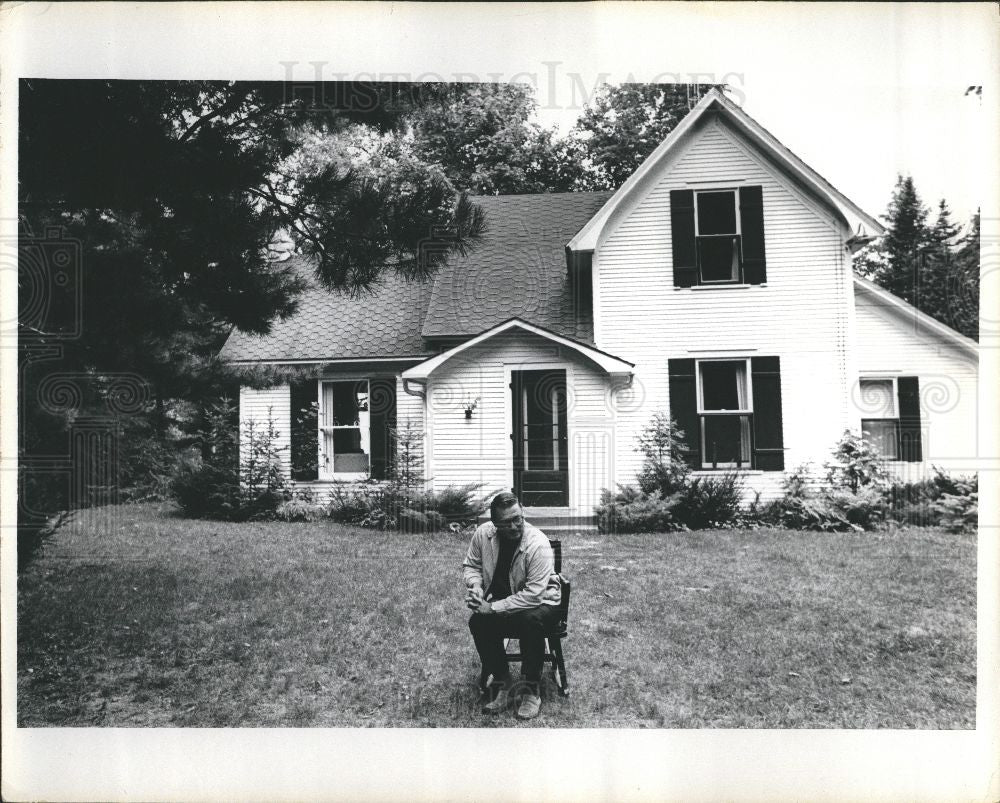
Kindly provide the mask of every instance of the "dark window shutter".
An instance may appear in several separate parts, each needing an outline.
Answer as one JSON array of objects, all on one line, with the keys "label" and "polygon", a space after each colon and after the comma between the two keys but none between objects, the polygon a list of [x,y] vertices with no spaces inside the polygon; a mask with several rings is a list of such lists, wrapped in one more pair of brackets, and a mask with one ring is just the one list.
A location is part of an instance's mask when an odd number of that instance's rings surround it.
[{"label": "dark window shutter", "polygon": [[670,413],[678,428],[683,431],[685,447],[684,460],[693,468],[701,468],[700,449],[700,423],[697,411],[697,403],[694,359],[668,359]]},{"label": "dark window shutter", "polygon": [[318,479],[318,428],[317,415],[318,383],[316,378],[290,382],[290,455],[292,480],[309,481]]},{"label": "dark window shutter", "polygon": [[679,287],[689,287],[697,284],[697,257],[696,250],[694,192],[690,190],[674,190],[670,192],[672,253],[674,286]]},{"label": "dark window shutter", "polygon": [[381,480],[388,478],[394,455],[394,443],[393,432],[396,426],[396,382],[394,377],[376,377],[369,381],[370,443],[370,474],[373,479]]},{"label": "dark window shutter", "polygon": [[922,444],[920,402],[919,381],[917,376],[902,376],[897,379],[899,414],[899,447],[898,452],[900,461],[917,462],[922,461]]},{"label": "dark window shutter", "polygon": [[751,362],[754,436],[753,465],[755,469],[766,471],[779,471],[784,469],[784,455],[780,366],[780,359],[776,357],[752,357]]},{"label": "dark window shutter", "polygon": [[765,249],[762,192],[762,186],[747,186],[740,188],[739,195],[742,243],[743,273],[745,282],[751,284],[759,284],[766,281]]}]

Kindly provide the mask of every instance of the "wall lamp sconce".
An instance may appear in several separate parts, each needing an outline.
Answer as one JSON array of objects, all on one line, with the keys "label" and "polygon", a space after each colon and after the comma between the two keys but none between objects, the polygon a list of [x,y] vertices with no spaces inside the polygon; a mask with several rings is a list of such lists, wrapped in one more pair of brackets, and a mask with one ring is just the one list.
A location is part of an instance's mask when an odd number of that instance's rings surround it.
[{"label": "wall lamp sconce", "polygon": [[473,412],[477,407],[481,397],[477,397],[473,400],[466,400],[464,411],[465,411],[465,419],[471,419]]}]

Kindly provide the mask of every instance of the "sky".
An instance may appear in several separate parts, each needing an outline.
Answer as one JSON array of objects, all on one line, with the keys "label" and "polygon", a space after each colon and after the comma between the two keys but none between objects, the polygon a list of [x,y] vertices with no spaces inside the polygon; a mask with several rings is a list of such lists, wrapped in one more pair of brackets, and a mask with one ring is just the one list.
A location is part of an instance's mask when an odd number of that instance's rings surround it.
[{"label": "sky", "polygon": [[[818,91],[801,90],[790,92],[782,83],[751,75],[732,77],[732,99],[794,152],[871,215],[884,214],[898,174],[911,174],[923,202],[936,210],[939,199],[946,198],[956,222],[964,223],[982,203],[981,161],[968,157],[984,145],[982,131],[986,117],[981,96],[965,92],[970,84],[960,80],[945,86],[918,87],[837,85]],[[538,123],[567,131],[577,119],[579,107],[538,110]]]},{"label": "sky", "polygon": [[[912,174],[921,197],[931,206],[944,196],[961,220],[978,208],[1000,209],[1000,199],[982,200],[996,185],[983,181],[997,147],[998,8],[996,3],[595,3],[399,3],[105,4],[31,4],[18,20],[30,36],[9,25],[8,59],[22,75],[207,78],[513,81],[535,83],[541,104],[540,122],[568,127],[601,81],[727,82],[745,110],[833,184],[872,215],[884,213],[898,172]],[[964,94],[969,85],[984,85],[984,97]]]}]

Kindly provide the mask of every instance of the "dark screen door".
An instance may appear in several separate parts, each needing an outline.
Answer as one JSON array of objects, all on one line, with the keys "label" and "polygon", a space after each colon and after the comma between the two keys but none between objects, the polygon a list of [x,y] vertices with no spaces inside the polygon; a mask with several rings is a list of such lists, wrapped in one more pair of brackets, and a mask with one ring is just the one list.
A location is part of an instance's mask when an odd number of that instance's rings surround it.
[{"label": "dark screen door", "polygon": [[524,506],[567,506],[569,497],[568,480],[566,374],[564,370],[530,370],[512,372],[513,471],[513,489]]}]

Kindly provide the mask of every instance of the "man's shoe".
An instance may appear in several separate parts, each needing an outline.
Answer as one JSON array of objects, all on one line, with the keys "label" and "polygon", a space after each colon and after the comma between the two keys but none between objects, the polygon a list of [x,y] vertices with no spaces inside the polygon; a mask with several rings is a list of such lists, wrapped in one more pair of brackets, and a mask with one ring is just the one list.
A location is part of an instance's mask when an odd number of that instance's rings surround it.
[{"label": "man's shoe", "polygon": [[522,697],[516,716],[520,719],[526,720],[534,718],[539,715],[541,706],[541,696],[534,694],[527,694]]},{"label": "man's shoe", "polygon": [[482,709],[482,713],[487,714],[497,714],[506,710],[509,701],[507,688],[501,685],[496,685],[492,684],[487,689],[488,702],[483,705]]}]

